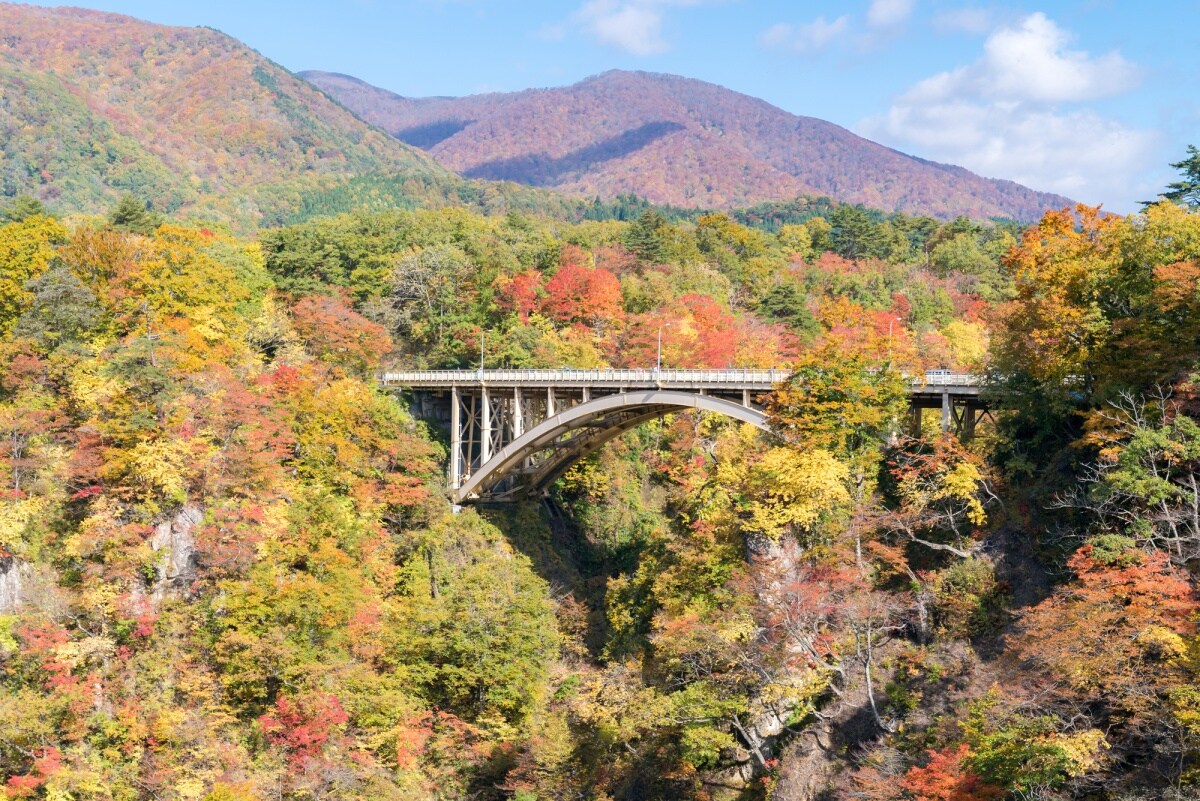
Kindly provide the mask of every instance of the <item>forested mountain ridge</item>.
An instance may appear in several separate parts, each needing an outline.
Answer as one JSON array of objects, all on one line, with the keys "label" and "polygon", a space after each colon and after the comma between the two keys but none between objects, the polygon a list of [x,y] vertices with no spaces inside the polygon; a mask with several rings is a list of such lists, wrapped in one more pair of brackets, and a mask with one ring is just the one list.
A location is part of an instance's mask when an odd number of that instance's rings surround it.
[{"label": "forested mountain ridge", "polygon": [[[636,73],[608,73],[571,88],[455,100],[385,98],[402,116],[376,119],[378,91],[345,78],[312,76],[322,92],[233,38],[212,29],[168,27],[106,12],[0,4],[0,198],[30,193],[62,213],[102,211],[121,193],[133,193],[155,209],[223,222],[244,230],[345,211],[463,205],[490,212],[520,209],[572,218],[596,213],[571,197],[521,186],[509,180],[610,199],[636,194],[688,208],[736,205],[808,194],[920,213],[1029,219],[1066,199],[1034,193],[1011,183],[986,181],[957,168],[926,164],[867,142],[829,123],[790,116],[766,104],[698,81]],[[531,132],[535,142],[551,135],[565,151],[550,158],[520,152]],[[478,123],[459,130],[465,102],[472,117],[501,114],[489,128],[500,138],[490,142]],[[357,118],[351,109],[433,152],[431,157]],[[572,127],[579,114],[590,115],[595,130]],[[571,102],[543,104],[567,91]],[[705,106],[720,110],[720,120],[705,117]],[[446,158],[466,179],[435,161]],[[607,107],[614,103],[627,109],[615,117]],[[347,96],[329,81],[356,89]],[[486,156],[502,138],[504,152]],[[785,146],[790,137],[804,139],[797,147]],[[809,139],[821,144],[812,157]]]},{"label": "forested mountain ridge", "polygon": [[726,209],[808,193],[893,211],[942,217],[1037,219],[1045,210],[1070,205],[1068,198],[1023,187],[1015,182],[982,178],[962,168],[914,158],[860,137],[821,119],[793,115],[756,98],[701,81],[671,75],[612,70],[567,87],[454,98],[406,98],[345,75],[315,71],[298,73],[363,117],[406,142],[425,149],[446,166],[466,176],[507,180],[605,199],[633,193],[657,203]]},{"label": "forested mountain ridge", "polygon": [[100,212],[122,192],[134,193],[161,211],[214,209],[230,219],[252,217],[269,222],[289,218],[312,196],[365,174],[403,175],[412,182],[411,197],[453,192],[463,182],[425,155],[372,128],[311,86],[232,37],[212,29],[166,27],[119,15],[74,8],[46,8],[0,3],[0,196],[30,193],[63,211]]}]

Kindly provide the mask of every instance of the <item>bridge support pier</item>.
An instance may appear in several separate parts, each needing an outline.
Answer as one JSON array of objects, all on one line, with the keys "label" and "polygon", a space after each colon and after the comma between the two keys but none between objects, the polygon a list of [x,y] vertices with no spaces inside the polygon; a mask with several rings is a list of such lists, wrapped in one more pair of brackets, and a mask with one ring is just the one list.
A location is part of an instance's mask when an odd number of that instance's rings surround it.
[{"label": "bridge support pier", "polygon": [[450,452],[449,459],[449,480],[451,488],[461,485],[462,469],[461,461],[462,455],[461,395],[458,386],[454,384],[451,388]]},{"label": "bridge support pier", "polygon": [[491,398],[486,385],[481,390],[481,402],[480,463],[483,464],[490,460],[492,455],[492,419]]},{"label": "bridge support pier", "polygon": [[941,419],[941,429],[944,433],[952,430],[953,426],[953,405],[951,395],[947,392],[942,392]]},{"label": "bridge support pier", "polygon": [[524,433],[525,413],[523,394],[521,387],[514,388],[512,425],[513,435],[514,439],[519,437]]}]

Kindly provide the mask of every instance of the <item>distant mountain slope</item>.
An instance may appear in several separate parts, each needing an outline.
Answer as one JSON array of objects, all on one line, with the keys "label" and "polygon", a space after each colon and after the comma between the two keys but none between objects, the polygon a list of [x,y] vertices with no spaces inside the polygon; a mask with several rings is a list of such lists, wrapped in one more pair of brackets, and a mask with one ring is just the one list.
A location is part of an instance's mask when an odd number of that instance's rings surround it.
[{"label": "distant mountain slope", "polygon": [[461,184],[461,180],[426,156],[366,124],[310,85],[229,36],[210,29],[165,27],[118,15],[71,8],[44,8],[0,3],[0,197],[29,192],[64,210],[96,211],[105,208],[119,192],[134,191],[166,211],[186,207],[222,209],[239,216],[287,216],[311,192],[322,191],[363,173],[400,173],[419,177],[424,183]]},{"label": "distant mountain slope", "polygon": [[911,157],[862,138],[832,123],[788,113],[760,100],[712,84],[676,76],[637,72],[610,71],[567,87],[455,98],[405,98],[341,74],[310,71],[299,74],[361,116],[406,142],[425,149],[446,166],[465,176],[507,180],[607,198],[632,192],[658,203],[728,208],[804,194],[825,195],[878,208],[940,216],[1037,218],[1045,209],[1069,204],[1066,197],[1032,190],[1013,182],[983,178],[961,168]]}]

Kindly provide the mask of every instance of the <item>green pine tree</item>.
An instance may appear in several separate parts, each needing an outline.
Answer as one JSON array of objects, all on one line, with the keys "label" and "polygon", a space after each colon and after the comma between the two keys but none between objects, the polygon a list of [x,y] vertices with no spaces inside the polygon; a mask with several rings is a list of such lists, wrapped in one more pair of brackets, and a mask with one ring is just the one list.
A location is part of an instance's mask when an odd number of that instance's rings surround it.
[{"label": "green pine tree", "polygon": [[1187,149],[1188,157],[1170,165],[1182,173],[1182,180],[1174,182],[1168,185],[1168,190],[1162,194],[1162,198],[1178,203],[1186,205],[1190,208],[1200,208],[1200,152],[1195,145],[1189,145]]}]

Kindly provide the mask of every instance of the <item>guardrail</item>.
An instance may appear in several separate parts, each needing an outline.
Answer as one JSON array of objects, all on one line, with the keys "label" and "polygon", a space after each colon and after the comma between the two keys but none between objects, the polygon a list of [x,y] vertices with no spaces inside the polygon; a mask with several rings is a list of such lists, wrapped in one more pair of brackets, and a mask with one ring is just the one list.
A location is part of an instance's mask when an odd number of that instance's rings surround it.
[{"label": "guardrail", "polygon": [[387,384],[519,383],[538,384],[620,384],[693,383],[738,385],[745,384],[775,384],[785,379],[789,374],[787,370],[771,369],[762,370],[754,369],[701,370],[674,369],[564,369],[507,370],[503,369],[465,370],[391,371],[381,374],[382,381]]},{"label": "guardrail", "polygon": [[967,373],[953,373],[942,371],[929,371],[921,378],[914,378],[910,381],[915,385],[938,386],[979,386],[983,383],[981,376]]},{"label": "guardrail", "polygon": [[[549,385],[649,385],[658,386],[671,384],[740,387],[770,387],[786,379],[791,372],[780,368],[707,370],[697,369],[504,369],[388,371],[378,374],[383,384],[398,386],[440,386],[496,384]],[[977,386],[982,382],[978,375],[937,370],[911,379],[912,386]]]}]

